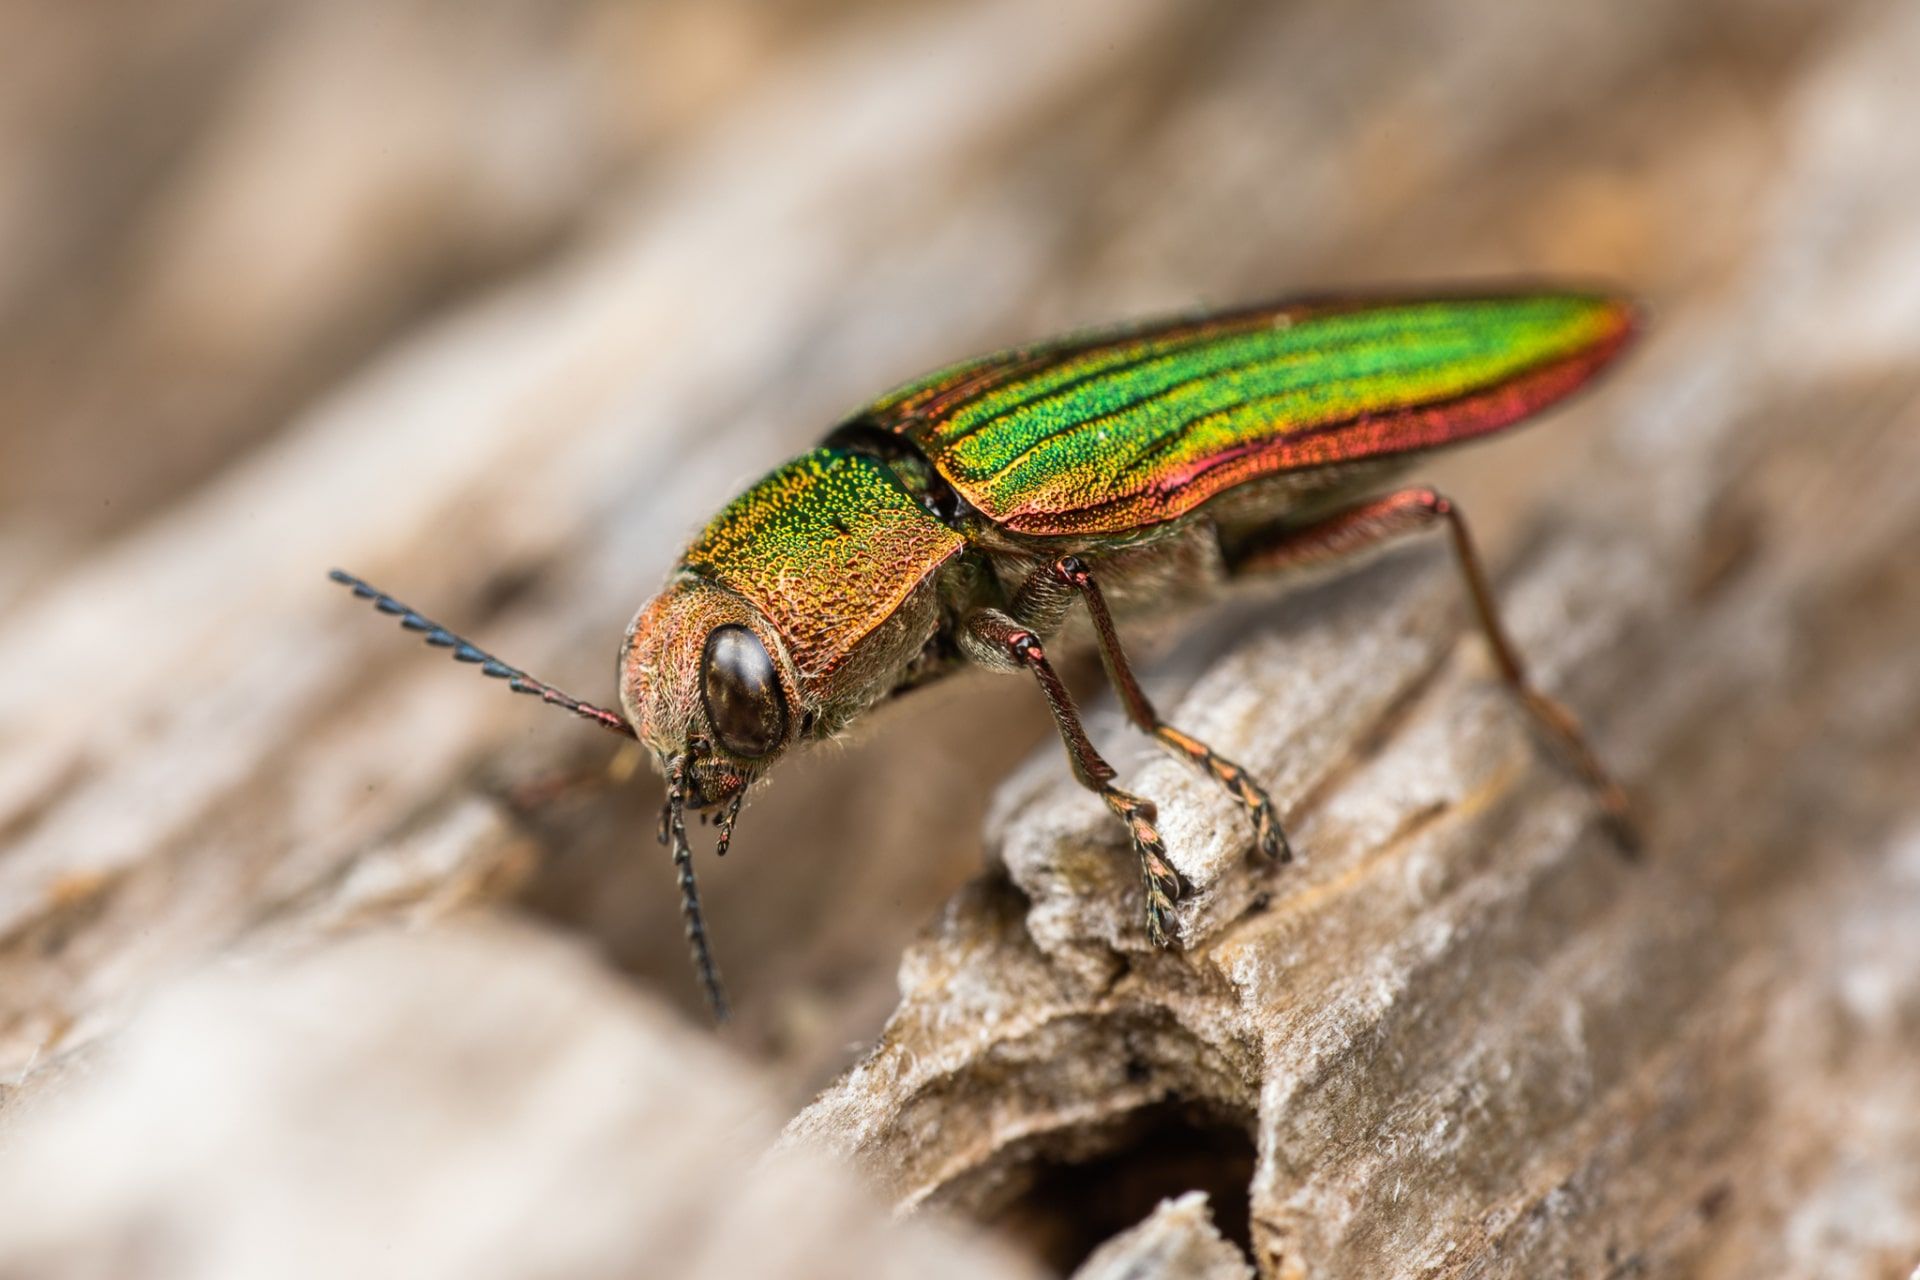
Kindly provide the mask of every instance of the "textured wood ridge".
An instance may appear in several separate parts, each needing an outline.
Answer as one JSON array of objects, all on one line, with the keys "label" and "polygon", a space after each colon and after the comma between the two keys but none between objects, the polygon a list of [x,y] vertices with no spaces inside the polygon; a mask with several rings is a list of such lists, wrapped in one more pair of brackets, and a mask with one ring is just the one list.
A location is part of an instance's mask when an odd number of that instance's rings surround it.
[{"label": "textured wood ridge", "polygon": [[[1220,7],[1151,0],[803,7],[694,3],[177,0],[133,43],[89,5],[0,20],[52,34],[0,104],[0,1083],[0,1275],[346,1274],[1037,1277],[1908,1276],[1920,1253],[1920,320],[1920,156],[1895,127],[1920,115],[1920,17],[1900,3],[1524,5],[1482,0]],[[1157,799],[1172,858],[1195,887],[1172,955],[1144,948],[1135,873],[1105,812],[1069,781],[1034,689],[985,677],[905,698],[844,748],[793,762],[747,808],[731,855],[701,863],[710,925],[741,1016],[715,1047],[698,1023],[648,776],[597,793],[549,783],[556,770],[604,770],[607,736],[492,687],[378,623],[324,578],[340,563],[575,695],[608,700],[620,630],[693,531],[735,492],[885,388],[956,357],[1099,321],[1345,286],[1436,288],[1538,275],[1626,286],[1651,305],[1645,337],[1595,392],[1549,421],[1423,472],[1479,521],[1519,643],[1639,797],[1650,832],[1642,864],[1615,857],[1586,796],[1497,685],[1440,546],[1413,547],[1278,598],[1255,593],[1136,645],[1160,707],[1271,785],[1302,857],[1264,870],[1225,799],[1088,702],[1127,787]]]}]

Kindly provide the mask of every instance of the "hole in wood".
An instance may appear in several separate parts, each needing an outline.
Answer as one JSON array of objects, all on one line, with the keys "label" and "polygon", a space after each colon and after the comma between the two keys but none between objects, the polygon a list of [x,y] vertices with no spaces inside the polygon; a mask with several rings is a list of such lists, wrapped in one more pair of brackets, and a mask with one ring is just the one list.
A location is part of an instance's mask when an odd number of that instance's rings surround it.
[{"label": "hole in wood", "polygon": [[1144,1107],[1116,1123],[1051,1138],[1005,1172],[1001,1200],[978,1217],[1061,1275],[1071,1274],[1102,1243],[1144,1220],[1162,1200],[1196,1189],[1206,1193],[1215,1224],[1223,1235],[1250,1253],[1249,1191],[1256,1164],[1256,1149],[1243,1121],[1216,1110],[1175,1102]]}]

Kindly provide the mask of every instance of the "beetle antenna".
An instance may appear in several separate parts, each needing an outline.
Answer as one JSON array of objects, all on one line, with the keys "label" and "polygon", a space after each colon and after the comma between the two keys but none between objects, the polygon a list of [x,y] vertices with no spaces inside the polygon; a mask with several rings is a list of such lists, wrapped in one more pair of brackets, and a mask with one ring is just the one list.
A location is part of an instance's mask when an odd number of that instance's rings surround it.
[{"label": "beetle antenna", "polygon": [[718,1023],[727,1022],[729,1008],[718,970],[709,947],[692,864],[692,853],[684,823],[686,774],[690,761],[690,752],[674,757],[669,766],[668,792],[663,815],[663,833],[671,844],[673,862],[677,871],[685,933],[695,968],[714,1019]]},{"label": "beetle antenna", "polygon": [[593,722],[610,731],[631,738],[638,738],[633,726],[620,713],[578,700],[507,664],[360,579],[335,568],[328,574],[333,581],[349,587],[356,596],[371,601],[377,610],[396,617],[404,629],[420,633],[427,644],[449,650],[456,661],[478,665],[484,675],[506,681],[513,692],[532,695]]}]

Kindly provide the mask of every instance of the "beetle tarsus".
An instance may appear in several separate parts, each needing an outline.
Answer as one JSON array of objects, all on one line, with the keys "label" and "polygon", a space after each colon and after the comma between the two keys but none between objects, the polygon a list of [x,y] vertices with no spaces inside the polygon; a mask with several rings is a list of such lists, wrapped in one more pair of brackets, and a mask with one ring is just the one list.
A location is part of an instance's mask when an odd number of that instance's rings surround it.
[{"label": "beetle tarsus", "polygon": [[1209,773],[1246,812],[1253,826],[1256,846],[1266,858],[1283,863],[1292,861],[1293,854],[1270,795],[1251,776],[1245,768],[1214,751],[1203,742],[1167,724],[1158,715],[1131,669],[1103,594],[1090,569],[1079,556],[1067,555],[1052,564],[1051,575],[1079,595],[1085,602],[1093,624],[1102,662],[1131,722],[1170,751]]},{"label": "beetle tarsus", "polygon": [[1146,928],[1149,941],[1156,947],[1164,948],[1173,946],[1172,916],[1175,905],[1184,892],[1181,878],[1166,859],[1166,847],[1152,820],[1158,815],[1151,802],[1109,785],[1101,791],[1102,799],[1127,827],[1130,839],[1139,858],[1146,904]]},{"label": "beetle tarsus", "polygon": [[1183,895],[1185,887],[1180,876],[1167,860],[1165,843],[1154,824],[1157,812],[1152,802],[1109,785],[1101,789],[1101,798],[1124,824],[1139,860],[1146,903],[1146,928],[1149,941],[1156,947],[1164,948],[1173,946],[1172,917],[1175,905]]},{"label": "beetle tarsus", "polygon": [[1150,730],[1156,740],[1172,752],[1192,762],[1205,771],[1246,811],[1254,830],[1256,848],[1268,859],[1284,864],[1293,861],[1293,851],[1281,825],[1272,797],[1239,765],[1215,752],[1204,743],[1164,723],[1156,723]]}]

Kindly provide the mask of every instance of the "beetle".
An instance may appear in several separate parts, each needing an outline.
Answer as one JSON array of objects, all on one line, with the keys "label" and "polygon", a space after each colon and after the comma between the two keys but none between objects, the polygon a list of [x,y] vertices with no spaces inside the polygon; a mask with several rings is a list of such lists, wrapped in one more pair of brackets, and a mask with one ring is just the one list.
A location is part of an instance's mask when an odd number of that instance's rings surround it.
[{"label": "beetle", "polygon": [[457,659],[648,748],[668,783],[660,836],[672,849],[693,962],[716,1018],[727,1010],[700,908],[684,820],[688,808],[714,815],[724,853],[746,793],[790,749],[835,735],[879,701],[967,667],[1028,675],[1047,701],[1075,775],[1122,822],[1141,869],[1149,940],[1165,947],[1180,880],[1168,862],[1152,802],[1123,789],[1088,735],[1048,652],[1075,606],[1085,610],[1102,663],[1130,723],[1212,777],[1244,811],[1260,853],[1284,863],[1292,856],[1273,798],[1243,767],[1162,719],[1134,676],[1116,628],[1120,620],[1202,601],[1227,582],[1334,561],[1428,529],[1444,528],[1500,676],[1589,784],[1615,828],[1631,840],[1627,802],[1568,711],[1529,683],[1460,510],[1430,487],[1392,488],[1388,482],[1420,453],[1510,427],[1581,388],[1626,345],[1638,326],[1636,307],[1618,296],[1563,288],[1395,298],[1288,301],[1082,333],[958,363],[894,390],[835,426],[819,445],[753,484],[704,527],[627,629],[618,664],[619,711],[579,701],[499,660],[352,575],[331,576]]}]

